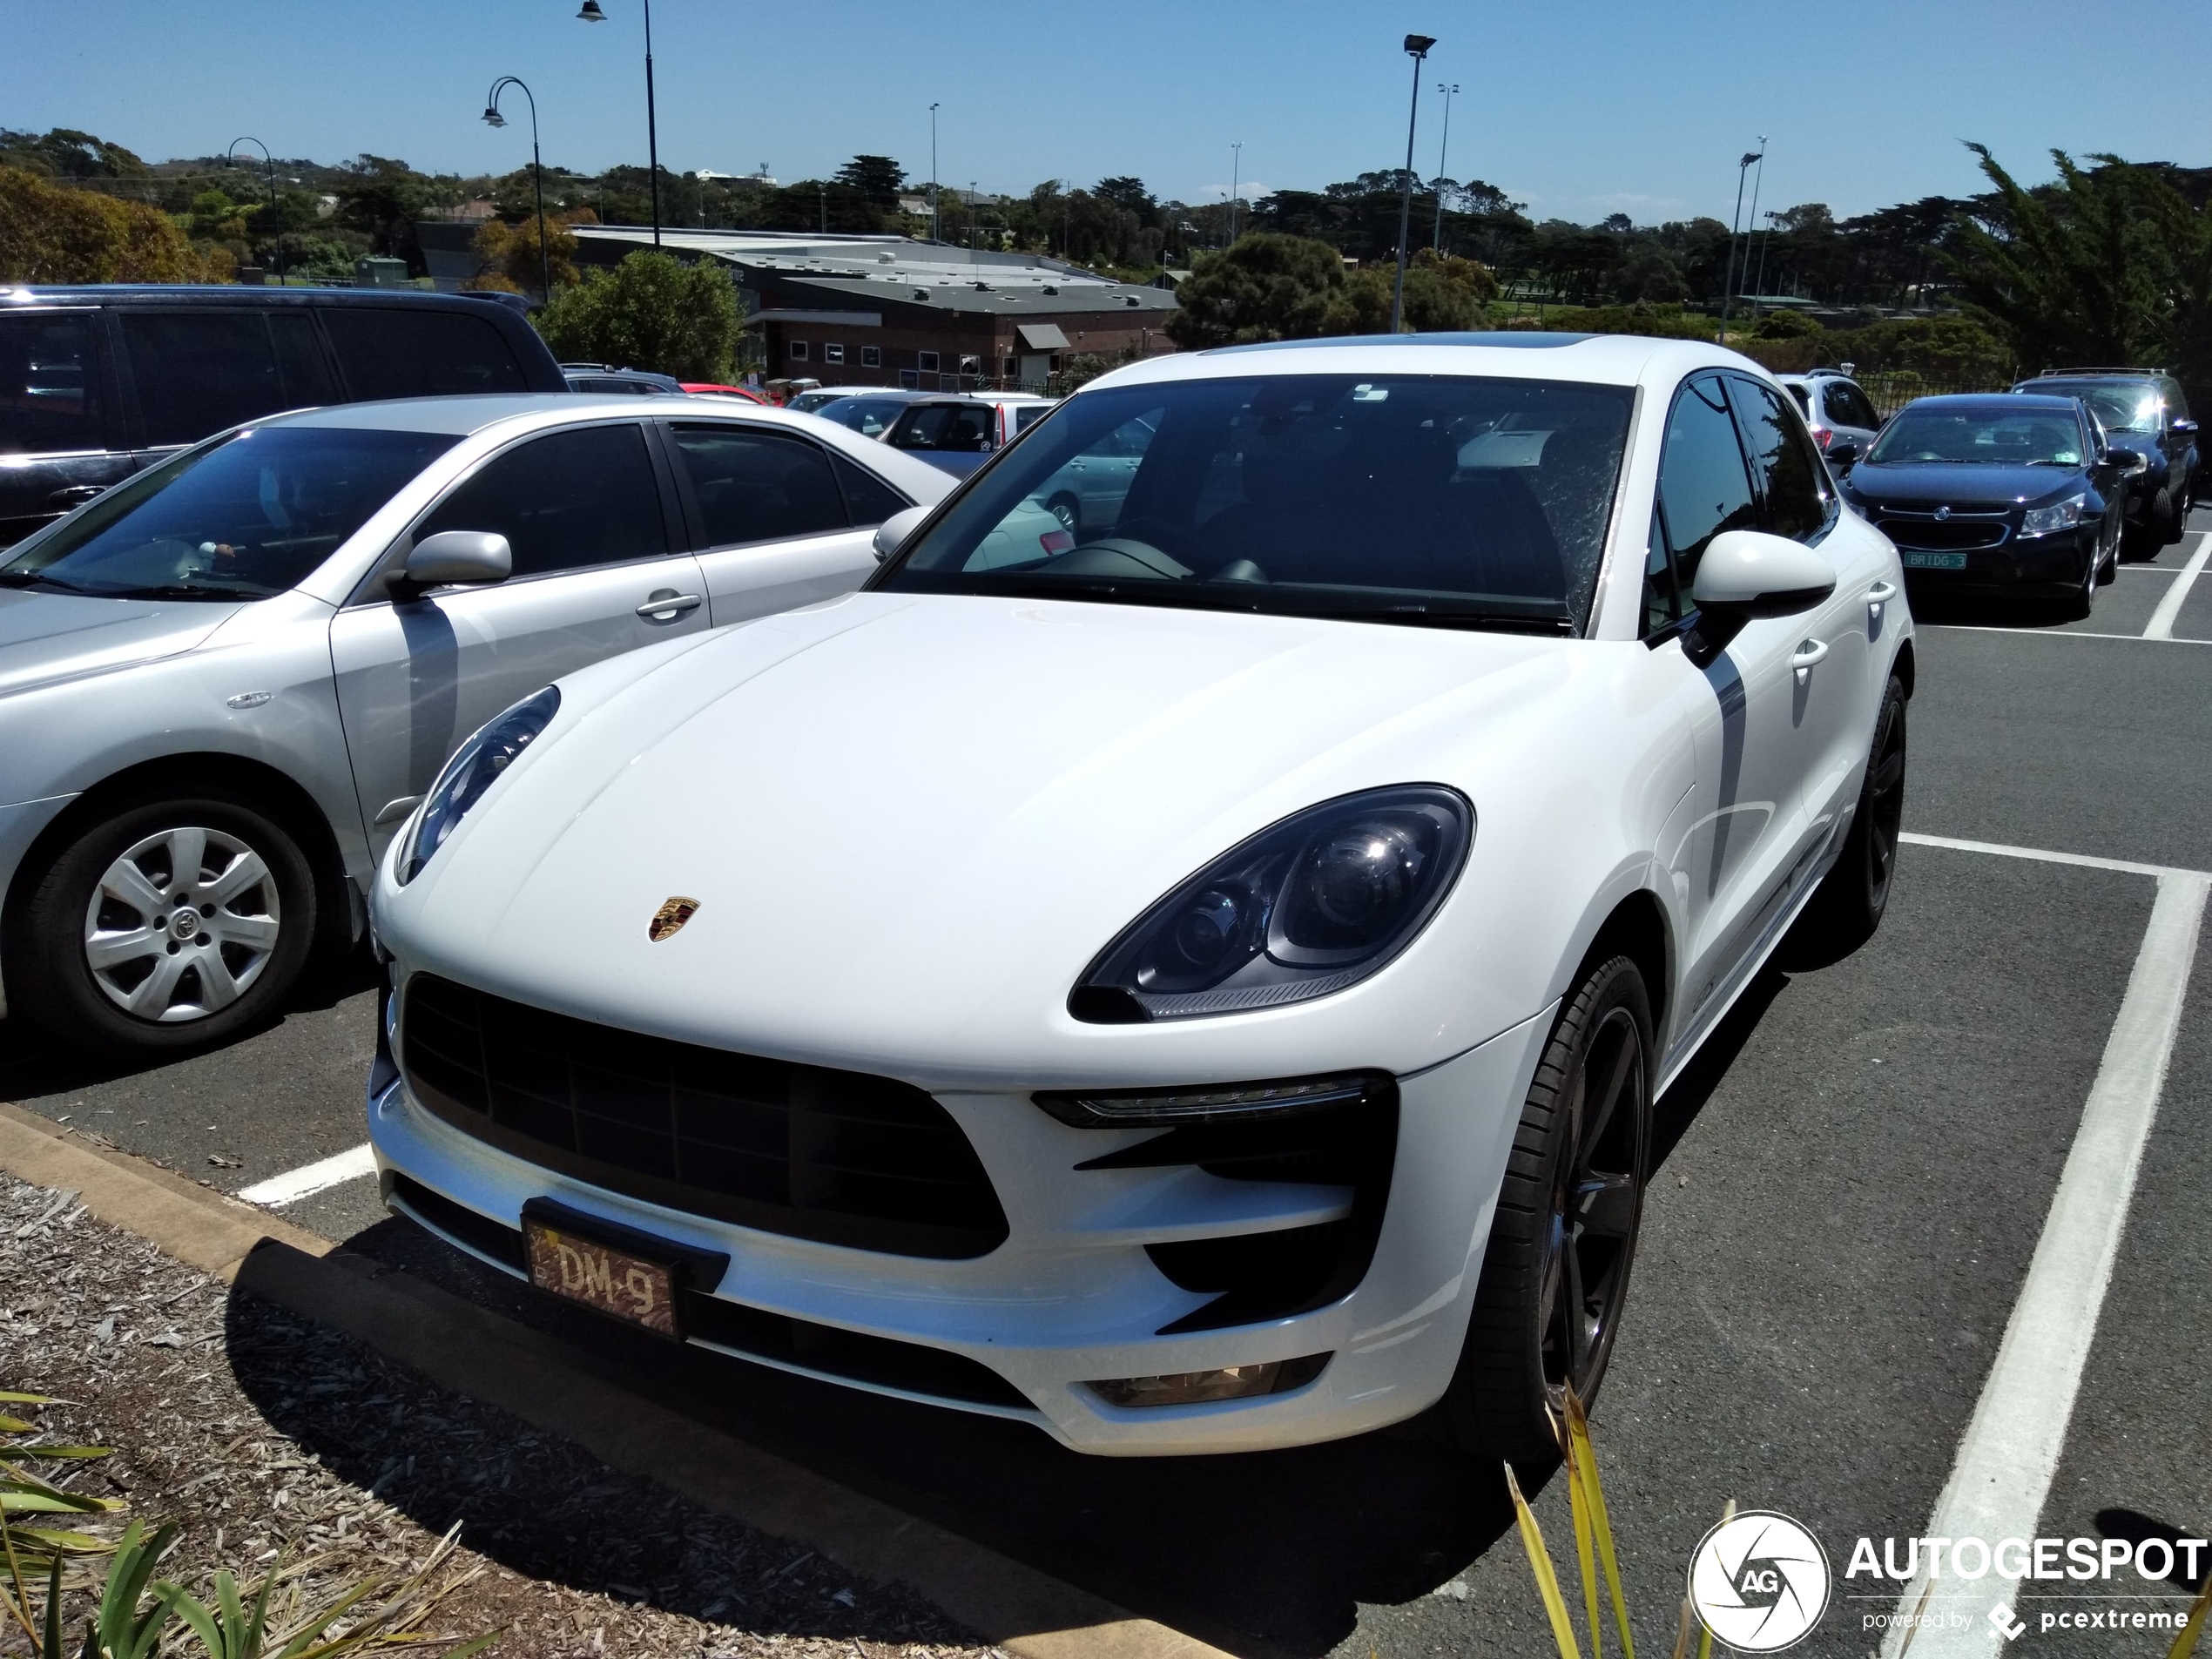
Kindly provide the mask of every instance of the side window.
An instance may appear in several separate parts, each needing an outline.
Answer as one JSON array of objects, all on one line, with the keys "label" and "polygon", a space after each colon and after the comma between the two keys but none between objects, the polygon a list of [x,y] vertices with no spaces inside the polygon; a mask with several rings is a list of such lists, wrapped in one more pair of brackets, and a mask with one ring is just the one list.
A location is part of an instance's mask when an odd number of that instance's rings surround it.
[{"label": "side window", "polygon": [[2184,391],[2178,381],[2169,380],[2160,382],[2170,419],[2185,421],[2191,418]]},{"label": "side window", "polygon": [[526,376],[498,327],[486,318],[440,310],[335,305],[324,307],[324,320],[354,400],[364,401],[434,395],[522,392],[529,389]]},{"label": "side window", "polygon": [[813,444],[801,438],[733,425],[675,427],[672,435],[704,521],[706,545],[717,547],[826,533],[848,528],[845,502],[826,456]]},{"label": "side window", "polygon": [[515,576],[537,575],[662,555],[667,551],[660,494],[641,428],[632,423],[565,430],[534,439],[494,458],[439,505],[417,533],[417,539],[447,529],[491,531],[506,536],[512,550]]},{"label": "side window", "polygon": [[843,491],[852,524],[858,526],[873,526],[914,504],[870,472],[839,455],[832,459]]},{"label": "side window", "polygon": [[1740,377],[1730,377],[1729,392],[1741,423],[1752,472],[1764,499],[1760,529],[1804,542],[1817,535],[1828,523],[1829,509],[1817,451],[1797,415],[1771,388]]},{"label": "side window", "polygon": [[327,404],[339,400],[313,316],[300,308],[268,313],[266,319],[281,378],[286,406],[298,408]]},{"label": "side window", "polygon": [[0,314],[0,455],[104,450],[107,446],[99,401],[93,337],[96,313]]},{"label": "side window", "polygon": [[1880,423],[1870,401],[1860,388],[1848,382],[1835,381],[1828,383],[1824,395],[1832,423],[1867,430],[1878,428]]},{"label": "side window", "polygon": [[1686,612],[1686,605],[1676,588],[1662,512],[1656,502],[1649,532],[1643,592],[1644,618],[1642,637],[1649,638],[1668,629]]},{"label": "side window", "polygon": [[1700,376],[1683,387],[1671,410],[1661,462],[1660,504],[1675,556],[1676,577],[1685,596],[1694,582],[1697,563],[1712,536],[1724,530],[1757,528],[1757,514],[1738,437],[1716,377]]},{"label": "side window", "polygon": [[1791,383],[1786,388],[1802,412],[1811,414],[1808,390],[1803,384]]},{"label": "side window", "polygon": [[287,407],[263,314],[258,311],[212,309],[187,312],[160,312],[125,307],[119,318],[144,421],[144,442],[152,446],[188,444],[236,423]]}]

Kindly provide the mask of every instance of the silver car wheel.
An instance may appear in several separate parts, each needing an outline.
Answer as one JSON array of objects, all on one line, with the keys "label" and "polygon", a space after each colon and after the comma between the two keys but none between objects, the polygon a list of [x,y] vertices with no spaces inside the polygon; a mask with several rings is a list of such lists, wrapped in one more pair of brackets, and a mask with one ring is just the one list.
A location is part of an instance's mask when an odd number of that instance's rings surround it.
[{"label": "silver car wheel", "polygon": [[179,826],[145,837],[111,864],[87,904],[84,929],[84,959],[95,982],[116,1006],[140,1019],[173,1024],[203,1019],[233,1002],[258,980],[277,947],[282,921],[277,884],[261,854],[236,836],[208,828]]}]

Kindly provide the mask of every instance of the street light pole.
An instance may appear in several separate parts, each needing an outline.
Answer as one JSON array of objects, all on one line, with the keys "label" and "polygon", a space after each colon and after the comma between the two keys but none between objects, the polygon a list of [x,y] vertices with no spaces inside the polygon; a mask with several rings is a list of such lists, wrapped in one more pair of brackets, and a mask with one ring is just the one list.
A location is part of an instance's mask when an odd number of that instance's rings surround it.
[{"label": "street light pole", "polygon": [[1740,222],[1746,171],[1763,158],[1758,152],[1747,152],[1739,158],[1739,182],[1735,210],[1732,219],[1728,256],[1724,268],[1723,306],[1718,338],[1718,343],[1725,344],[1735,279],[1735,260],[1737,234]]},{"label": "street light pole", "polygon": [[509,74],[495,82],[489,91],[482,119],[496,129],[506,124],[497,107],[502,90],[510,85],[522,89],[530,107],[533,148],[533,183],[540,250],[542,302],[550,304],[550,265],[547,233],[543,198],[543,182],[538,131],[534,97],[527,84],[519,78]]},{"label": "street light pole", "polygon": [[[651,29],[650,0],[643,0],[645,43],[645,76],[648,108],[649,144],[649,176],[654,246],[658,246],[663,243],[657,145],[657,122]],[[583,0],[577,19],[592,23],[607,21],[598,0]]]},{"label": "street light pole", "polygon": [[1240,190],[1240,169],[1242,141],[1233,141],[1231,146],[1232,150],[1232,186],[1229,211],[1228,243],[1233,246],[1237,236],[1238,210],[1241,205]]},{"label": "street light pole", "polygon": [[263,150],[274,233],[274,248],[279,287],[283,285],[284,272],[281,215],[274,177],[273,160],[266,145],[257,138],[244,137],[235,139],[226,154],[226,164],[232,154],[240,144],[253,144]]},{"label": "street light pole", "polygon": [[937,132],[937,112],[941,105],[934,102],[929,107],[931,121],[931,238],[933,244],[940,240]]},{"label": "street light pole", "polygon": [[1433,246],[1439,253],[1441,250],[1441,222],[1444,207],[1443,191],[1447,165],[1449,120],[1452,100],[1461,91],[1459,84],[1438,83],[1437,90],[1444,98],[1443,132],[1440,148],[1440,168],[1437,185]]},{"label": "street light pole", "polygon": [[[1764,149],[1768,135],[1759,135],[1758,165],[1753,173],[1752,185],[1752,202],[1743,261],[1743,271],[1749,272],[1751,262],[1750,239],[1757,235],[1758,204],[1763,181]],[[1751,300],[1755,306],[1759,287],[1755,281]]]},{"label": "street light pole", "polygon": [[1401,182],[1401,212],[1398,239],[1396,276],[1394,280],[1391,330],[1393,334],[1400,331],[1403,307],[1403,293],[1407,260],[1407,242],[1410,228],[1410,206],[1413,163],[1413,149],[1418,116],[1418,98],[1423,64],[1428,51],[1436,43],[1435,38],[1410,33],[1405,37],[1403,49],[1413,60],[1413,87],[1406,165]]}]

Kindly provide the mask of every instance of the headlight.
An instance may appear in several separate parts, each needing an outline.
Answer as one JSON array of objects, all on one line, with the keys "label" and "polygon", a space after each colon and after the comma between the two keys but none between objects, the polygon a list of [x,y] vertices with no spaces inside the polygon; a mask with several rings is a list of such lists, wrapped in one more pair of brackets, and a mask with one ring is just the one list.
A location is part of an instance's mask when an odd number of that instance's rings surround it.
[{"label": "headlight", "polygon": [[1089,1022],[1128,1022],[1221,1014],[1302,1001],[1341,990],[1376,971],[1398,954],[1433,914],[1463,866],[1474,827],[1472,807],[1457,792],[1436,786],[1407,786],[1344,797],[1290,817],[1239,846],[1153,906],[1093,961],[1069,1000],[1070,1015]]},{"label": "headlight", "polygon": [[396,866],[396,880],[403,886],[415,877],[461,821],[552,719],[561,703],[557,687],[549,686],[509,708],[468,738],[442,770],[419,813],[407,847]]},{"label": "headlight", "polygon": [[2075,527],[2082,522],[2087,504],[2087,495],[2078,495],[2055,505],[2029,509],[2024,516],[2020,534],[2023,538],[2038,536]]}]

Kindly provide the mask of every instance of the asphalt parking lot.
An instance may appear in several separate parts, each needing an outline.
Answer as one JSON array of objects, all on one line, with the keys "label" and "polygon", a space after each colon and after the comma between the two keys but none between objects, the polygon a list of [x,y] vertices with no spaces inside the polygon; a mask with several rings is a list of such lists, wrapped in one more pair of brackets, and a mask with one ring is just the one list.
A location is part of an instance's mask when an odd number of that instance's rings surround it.
[{"label": "asphalt parking lot", "polygon": [[[2212,1263],[2201,1196],[2212,1161],[2212,958],[2155,961],[2157,874],[1920,841],[1905,849],[1889,921],[1872,944],[1842,963],[1771,968],[1661,1110],[1662,1148],[1633,1298],[1595,1426],[1639,1640],[1666,1652],[1690,1552],[1728,1501],[1795,1515],[1823,1540],[1838,1577],[1835,1606],[1799,1652],[1866,1655],[1902,1587],[1841,1577],[1853,1541],[1927,1533],[1982,1399],[2094,1092],[2135,1054],[2128,1011],[2159,973],[2187,992],[2101,1315],[2082,1321],[2092,1339],[2036,1529],[2053,1536],[2212,1531]],[[1080,1459],[1021,1425],[927,1410],[688,1352],[682,1366],[639,1366],[638,1387],[770,1449],[1237,1653],[1291,1656],[1552,1651],[1528,1572],[1493,1475],[1409,1430],[1298,1452],[1177,1462]],[[2086,621],[2048,626],[2006,613],[1925,608],[1905,824],[1918,836],[2182,871],[2212,871],[2212,511],[2176,547],[2120,571]],[[225,1051],[121,1074],[0,1024],[0,1096],[239,1193],[282,1193],[284,1177],[358,1148],[374,1001],[363,961],[330,977],[276,1027]],[[588,1341],[631,1341],[481,1271],[376,1209],[372,1182],[355,1175],[285,1203],[289,1219]],[[2171,1634],[2040,1631],[2036,1615],[2083,1587],[2060,1581],[2020,1595],[2021,1653],[2163,1653]],[[1536,1506],[1563,1568],[1573,1548],[1557,1482]],[[2179,1588],[2129,1581],[2139,1608],[2180,1606]],[[1966,1652],[1928,1639],[1914,1653]]]}]

